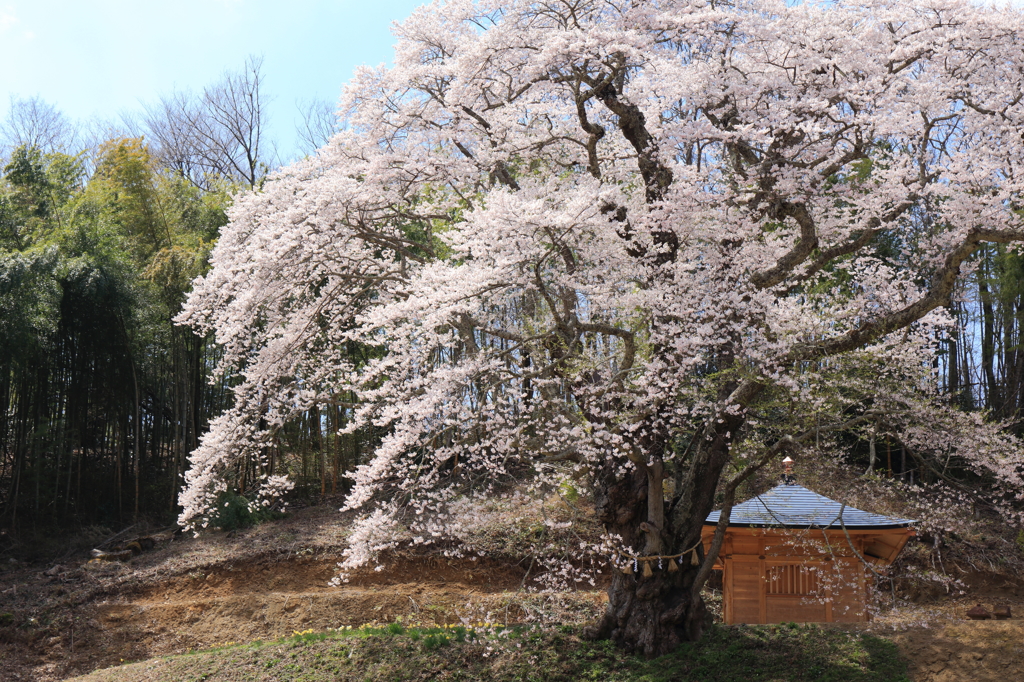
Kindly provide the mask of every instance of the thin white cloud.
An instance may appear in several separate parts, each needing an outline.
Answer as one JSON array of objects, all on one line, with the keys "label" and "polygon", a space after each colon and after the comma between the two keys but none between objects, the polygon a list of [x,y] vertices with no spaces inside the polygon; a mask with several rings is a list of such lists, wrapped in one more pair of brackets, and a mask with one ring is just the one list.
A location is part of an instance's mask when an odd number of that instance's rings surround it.
[{"label": "thin white cloud", "polygon": [[14,13],[13,8],[7,7],[0,8],[0,34],[3,34],[7,32],[13,27],[19,23],[19,19]]}]

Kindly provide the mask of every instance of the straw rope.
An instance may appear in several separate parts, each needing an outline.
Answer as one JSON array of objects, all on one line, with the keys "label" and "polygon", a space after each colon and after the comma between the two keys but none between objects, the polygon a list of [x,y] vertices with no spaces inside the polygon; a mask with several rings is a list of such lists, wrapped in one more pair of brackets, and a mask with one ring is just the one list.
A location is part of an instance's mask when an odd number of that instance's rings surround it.
[{"label": "straw rope", "polygon": [[631,574],[636,572],[641,562],[643,563],[643,577],[652,577],[651,562],[657,560],[660,571],[664,560],[668,560],[670,573],[678,570],[676,560],[681,563],[681,558],[691,553],[691,565],[699,565],[699,558],[695,550],[702,545],[704,541],[700,540],[693,546],[679,553],[671,555],[648,555],[644,556],[627,554],[622,555],[626,560],[626,565],[620,568],[623,573]]}]

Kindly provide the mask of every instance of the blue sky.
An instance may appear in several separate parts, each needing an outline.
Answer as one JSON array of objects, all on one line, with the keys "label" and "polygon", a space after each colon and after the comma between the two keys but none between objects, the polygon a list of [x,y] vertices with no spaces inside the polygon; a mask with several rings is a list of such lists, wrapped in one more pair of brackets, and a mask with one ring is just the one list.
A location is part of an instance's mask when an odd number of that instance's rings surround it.
[{"label": "blue sky", "polygon": [[271,131],[286,156],[294,149],[294,122],[299,118],[295,100],[324,99],[334,102],[357,65],[388,62],[392,51],[391,23],[405,19],[423,0],[177,0],[168,3],[149,0],[0,0],[0,120],[7,114],[10,96],[39,96],[74,119],[112,119],[176,89],[198,89],[217,80],[224,71],[240,69],[249,54],[263,55],[267,91],[275,98],[271,110]]},{"label": "blue sky", "polygon": [[[10,96],[26,97],[39,96],[74,119],[116,119],[121,112],[141,109],[142,102],[152,102],[175,89],[198,89],[217,80],[225,70],[240,69],[249,54],[263,55],[267,91],[276,98],[271,107],[271,133],[286,158],[295,152],[296,101],[316,98],[334,102],[357,65],[388,62],[392,48],[391,23],[405,19],[423,0],[177,0],[168,3],[149,0],[0,0],[0,120],[6,116]],[[1010,4],[1023,5],[1024,0],[1010,0]]]}]

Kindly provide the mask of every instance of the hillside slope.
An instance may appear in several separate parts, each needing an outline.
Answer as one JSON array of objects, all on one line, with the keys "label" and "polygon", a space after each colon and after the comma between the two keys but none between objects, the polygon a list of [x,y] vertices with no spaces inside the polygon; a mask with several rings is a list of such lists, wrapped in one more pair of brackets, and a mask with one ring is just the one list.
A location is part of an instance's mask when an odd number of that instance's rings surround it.
[{"label": "hillside slope", "polygon": [[[330,586],[344,541],[345,519],[330,506],[305,508],[287,519],[234,533],[211,533],[198,539],[182,537],[159,544],[127,564],[110,564],[93,571],[79,567],[86,557],[64,562],[59,572],[46,565],[6,564],[0,580],[0,680],[54,682],[115,665],[222,646],[287,637],[298,631],[324,632],[334,628],[372,623],[430,626],[472,622],[581,624],[602,610],[605,596],[601,589],[559,594],[540,594],[523,591],[529,561],[454,559],[428,554],[407,554],[393,558],[382,571],[364,570],[339,587]],[[915,593],[913,601],[897,601],[898,608],[892,608],[891,595],[882,595],[882,610],[874,623],[846,629],[891,639],[909,660],[912,679],[926,681],[1024,679],[1024,620],[967,622],[964,612],[976,603],[1009,604],[1015,615],[1024,613],[1021,587],[1010,576],[976,571],[960,575],[967,594],[954,597],[935,590]],[[101,679],[118,680],[118,673],[112,670]]]}]

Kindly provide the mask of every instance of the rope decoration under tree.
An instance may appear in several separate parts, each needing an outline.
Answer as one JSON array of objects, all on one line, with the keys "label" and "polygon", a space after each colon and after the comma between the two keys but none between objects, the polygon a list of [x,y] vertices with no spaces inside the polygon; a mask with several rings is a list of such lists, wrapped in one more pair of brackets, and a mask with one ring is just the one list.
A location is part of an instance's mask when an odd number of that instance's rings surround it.
[{"label": "rope decoration under tree", "polygon": [[697,550],[703,543],[702,539],[692,547],[674,555],[651,555],[647,556],[625,555],[626,561],[625,565],[620,567],[621,572],[627,575],[636,573],[640,568],[640,564],[643,563],[642,574],[644,578],[651,578],[653,574],[651,563],[656,560],[658,561],[658,569],[662,571],[663,561],[668,561],[668,572],[678,572],[678,566],[682,565],[684,556],[691,554],[690,566],[700,566],[700,561]]}]

